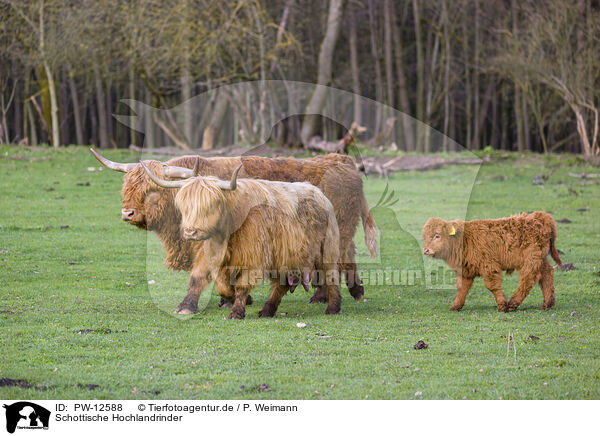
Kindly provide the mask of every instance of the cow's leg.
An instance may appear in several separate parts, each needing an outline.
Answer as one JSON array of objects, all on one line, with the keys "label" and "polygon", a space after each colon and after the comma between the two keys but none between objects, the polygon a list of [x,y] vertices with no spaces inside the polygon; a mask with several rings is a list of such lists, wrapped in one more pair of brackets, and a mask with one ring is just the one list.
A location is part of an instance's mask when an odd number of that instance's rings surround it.
[{"label": "cow's leg", "polygon": [[544,258],[541,268],[541,277],[539,281],[542,291],[544,300],[541,309],[543,310],[547,310],[554,306],[555,302],[555,289],[553,275],[553,269],[552,267],[546,258]]},{"label": "cow's leg", "polygon": [[[220,300],[218,304],[218,307],[231,307],[234,299],[221,296]],[[252,305],[253,301],[252,295],[248,295],[247,298],[246,305]]]},{"label": "cow's leg", "polygon": [[283,296],[286,294],[289,289],[289,284],[281,284],[278,278],[271,279],[271,293],[267,301],[258,315],[260,317],[272,317],[274,316]]},{"label": "cow's leg", "polygon": [[233,305],[235,297],[235,291],[233,286],[228,282],[224,276],[220,275],[215,282],[215,290],[220,297],[219,307],[230,307]]},{"label": "cow's leg", "polygon": [[506,312],[507,308],[507,300],[502,290],[502,272],[489,272],[491,273],[486,273],[483,277],[485,285],[492,293],[497,303],[498,311],[502,312]]},{"label": "cow's leg", "polygon": [[313,285],[316,289],[313,295],[309,300],[309,303],[327,303],[327,289],[324,283],[324,279],[322,271],[317,267],[313,274]]},{"label": "cow's leg", "polygon": [[363,286],[357,270],[357,265],[354,263],[347,263],[343,264],[340,264],[340,271],[344,271],[347,286],[350,294],[357,301],[362,301],[364,294],[364,288]]},{"label": "cow's leg", "polygon": [[251,289],[251,286],[241,286],[235,285],[235,293],[234,302],[231,310],[228,315],[228,319],[243,319],[245,316],[245,308],[248,295]]},{"label": "cow's leg", "polygon": [[[235,292],[234,287],[232,283],[232,277],[228,276],[225,272],[221,272],[217,280],[215,280],[215,288],[216,292],[220,295],[220,300],[217,307],[232,307],[235,297]],[[249,294],[246,301],[246,305],[251,305],[253,302],[253,298]]]},{"label": "cow's leg", "polygon": [[356,301],[362,301],[364,294],[364,288],[358,274],[355,258],[355,245],[350,237],[348,247],[341,247],[342,259],[343,262],[340,262],[339,269],[340,273],[344,271],[349,292]]},{"label": "cow's leg", "polygon": [[540,279],[541,260],[536,263],[529,261],[524,267],[519,270],[519,275],[520,279],[518,287],[514,294],[512,296],[508,304],[508,311],[513,311],[517,309],[528,295],[533,287]]},{"label": "cow's leg", "polygon": [[180,314],[192,314],[198,312],[198,302],[200,295],[209,283],[206,275],[197,274],[193,270],[189,278],[188,293],[186,296],[176,309],[175,313]]},{"label": "cow's leg", "polygon": [[454,302],[450,309],[451,310],[461,310],[464,305],[466,297],[473,283],[473,278],[466,278],[458,275],[457,280],[457,294]]},{"label": "cow's leg", "polygon": [[319,269],[324,272],[325,280],[324,286],[327,288],[328,303],[325,314],[338,314],[341,310],[341,296],[339,290],[339,283],[340,279],[337,264],[320,264]]}]

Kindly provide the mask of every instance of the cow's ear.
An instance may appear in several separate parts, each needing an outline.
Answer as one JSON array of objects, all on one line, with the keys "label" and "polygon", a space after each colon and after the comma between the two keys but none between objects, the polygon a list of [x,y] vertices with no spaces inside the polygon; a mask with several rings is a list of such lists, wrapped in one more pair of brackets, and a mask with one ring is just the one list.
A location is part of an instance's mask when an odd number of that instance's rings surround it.
[{"label": "cow's ear", "polygon": [[464,227],[464,223],[460,220],[454,220],[456,221],[452,221],[447,224],[448,228],[448,234],[451,236],[462,236]]}]

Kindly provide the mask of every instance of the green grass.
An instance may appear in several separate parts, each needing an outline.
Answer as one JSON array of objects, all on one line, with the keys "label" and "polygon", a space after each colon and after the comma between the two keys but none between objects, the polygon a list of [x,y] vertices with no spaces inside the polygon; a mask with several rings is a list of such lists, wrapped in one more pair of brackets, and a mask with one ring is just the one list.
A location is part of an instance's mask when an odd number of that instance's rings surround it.
[{"label": "green grass", "polygon": [[[187,274],[167,271],[162,265],[163,253],[155,238],[120,221],[120,173],[87,170],[99,165],[84,147],[72,147],[58,151],[5,147],[0,147],[0,251],[0,378],[25,379],[34,387],[0,387],[0,397],[30,399],[144,398],[377,399],[479,399],[514,398],[545,399],[600,398],[600,219],[600,187],[568,176],[569,172],[600,172],[569,156],[497,158],[481,167],[450,167],[428,172],[395,173],[388,182],[400,201],[391,207],[373,210],[381,230],[382,257],[375,262],[368,261],[360,230],[355,237],[363,269],[392,268],[404,270],[422,270],[420,230],[428,216],[487,218],[540,209],[549,210],[556,219],[569,218],[573,223],[560,225],[557,244],[564,262],[573,262],[576,271],[555,271],[557,306],[549,312],[540,312],[541,292],[537,286],[516,313],[498,313],[490,292],[477,280],[461,313],[448,311],[455,293],[451,286],[368,284],[365,302],[355,303],[343,287],[342,315],[324,316],[324,305],[307,305],[309,295],[299,290],[283,299],[276,319],[257,319],[257,314],[268,295],[265,286],[254,291],[255,302],[242,322],[225,320],[227,309],[217,309],[217,296],[210,289],[203,298],[206,308],[195,316],[180,319],[170,313],[186,292]],[[386,184],[381,178],[367,178],[364,187],[370,204],[375,206]],[[518,360],[506,359],[507,330],[514,332]],[[561,164],[543,186],[532,185],[533,176]],[[134,161],[140,157],[125,150],[105,153],[115,160]],[[504,280],[505,292],[509,297],[518,284],[516,274]],[[414,351],[413,344],[422,338],[430,347]],[[443,264],[427,260],[426,267],[437,268]],[[267,383],[269,392],[255,387]],[[93,391],[84,385],[99,385]]]}]

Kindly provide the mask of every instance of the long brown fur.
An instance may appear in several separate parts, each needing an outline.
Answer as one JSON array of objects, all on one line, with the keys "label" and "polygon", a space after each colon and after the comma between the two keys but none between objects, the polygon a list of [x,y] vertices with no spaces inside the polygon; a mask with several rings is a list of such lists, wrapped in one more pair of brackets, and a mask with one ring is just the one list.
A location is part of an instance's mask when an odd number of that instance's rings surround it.
[{"label": "long brown fur", "polygon": [[[363,298],[364,290],[357,272],[353,239],[358,223],[361,218],[365,232],[365,241],[372,257],[377,255],[377,229],[363,193],[361,176],[356,169],[350,157],[336,154],[305,159],[285,158],[241,157],[204,158],[197,156],[185,156],[163,163],[156,161],[145,161],[147,165],[157,176],[165,179],[164,166],[169,165],[193,168],[198,163],[200,175],[228,179],[239,164],[244,163],[238,177],[291,182],[306,181],[320,188],[333,205],[340,234],[340,254],[339,271],[345,273],[350,293],[357,301]],[[125,175],[122,191],[123,209],[132,211],[132,218],[129,222],[143,229],[156,232],[166,252],[165,265],[170,269],[192,271],[187,295],[177,309],[181,313],[196,312],[199,295],[208,283],[204,278],[194,276],[194,264],[200,268],[203,261],[202,243],[183,241],[179,226],[181,216],[173,202],[175,194],[172,190],[161,188],[151,182],[141,166],[137,166]],[[326,301],[325,288],[319,288],[310,301]]]},{"label": "long brown fur", "polygon": [[244,318],[246,301],[251,290],[266,277],[271,279],[271,295],[258,316],[273,317],[283,295],[289,290],[288,277],[290,271],[305,270],[316,268],[330,278],[324,286],[328,296],[328,305],[325,314],[334,314],[340,312],[339,278],[337,264],[339,257],[339,232],[332,204],[319,189],[309,183],[291,183],[246,179],[238,180],[237,189],[224,192],[218,185],[219,179],[212,177],[198,177],[191,179],[180,189],[175,198],[175,202],[182,215],[182,227],[184,234],[204,239],[205,270],[196,270],[196,275],[215,278],[215,287],[222,297],[233,301],[233,306],[228,318]]},{"label": "long brown fur", "polygon": [[[544,298],[542,306],[543,310],[551,308],[555,303],[553,269],[546,258],[549,252],[557,264],[562,264],[555,246],[557,231],[555,223],[551,215],[541,210],[528,214],[524,213],[506,218],[468,221],[464,222],[460,220],[448,221],[438,218],[430,218],[425,225],[422,232],[424,240],[423,254],[444,260],[457,274],[457,296],[450,310],[459,310],[463,307],[467,295],[475,277],[481,276],[484,280],[485,285],[495,297],[499,311],[511,311],[518,308],[536,283],[540,283]],[[519,270],[520,284],[508,303],[502,289],[502,271],[506,271],[510,274],[515,270]]]}]

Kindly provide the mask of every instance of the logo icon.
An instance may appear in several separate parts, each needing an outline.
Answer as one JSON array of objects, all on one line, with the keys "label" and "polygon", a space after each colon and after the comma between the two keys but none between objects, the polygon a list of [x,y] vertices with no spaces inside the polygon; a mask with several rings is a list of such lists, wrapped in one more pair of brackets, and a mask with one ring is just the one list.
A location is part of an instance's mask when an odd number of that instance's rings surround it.
[{"label": "logo icon", "polygon": [[6,428],[9,433],[14,433],[16,428],[23,429],[48,429],[50,416],[50,411],[43,407],[31,402],[21,401],[23,402],[17,402],[10,405],[2,405],[6,410]]}]

